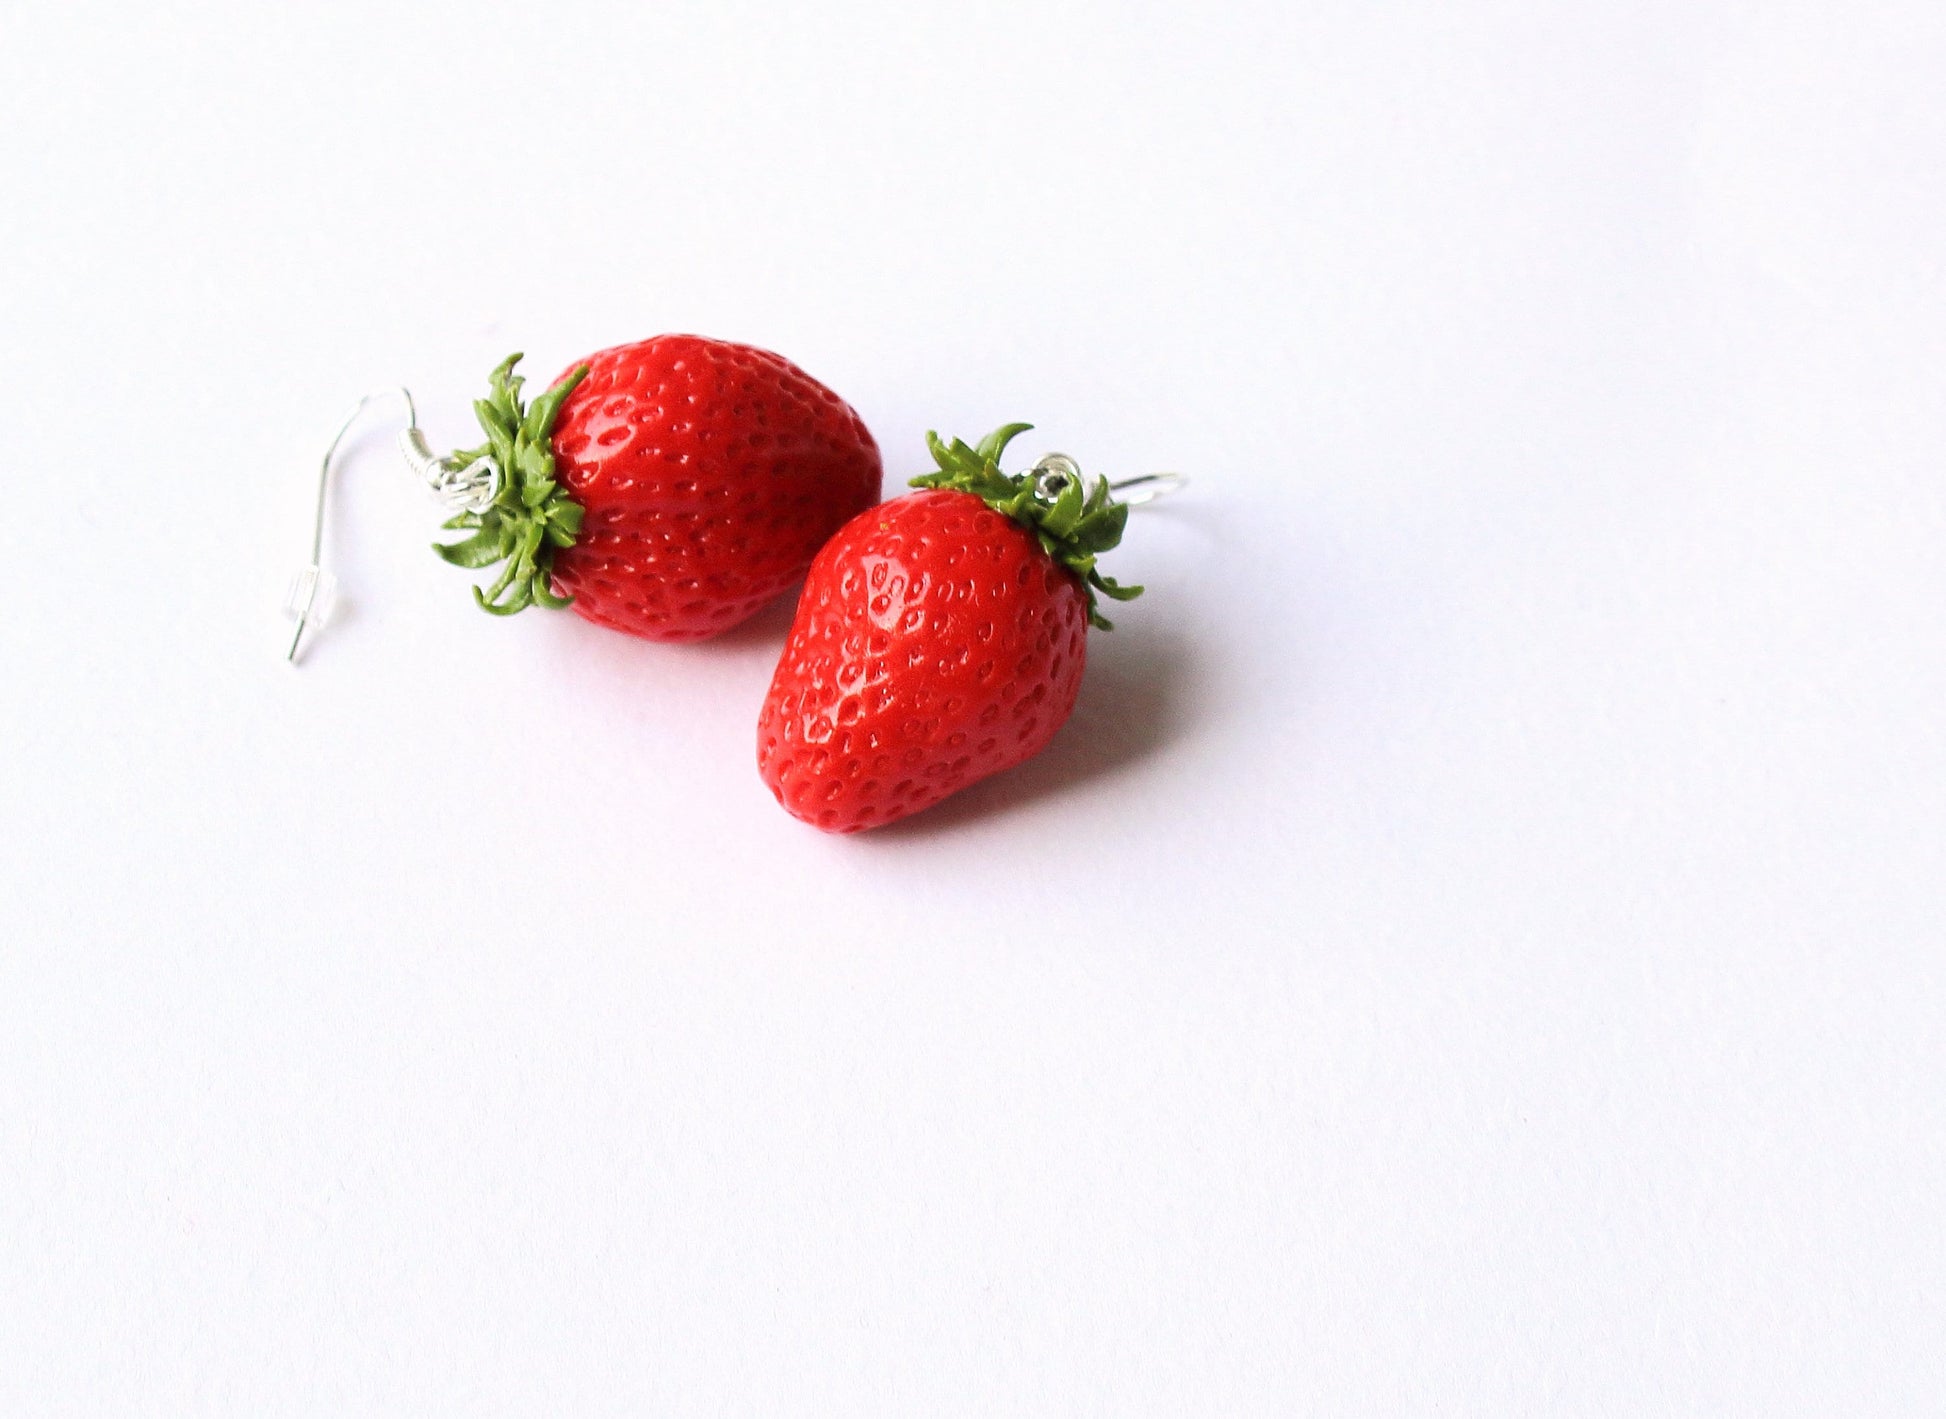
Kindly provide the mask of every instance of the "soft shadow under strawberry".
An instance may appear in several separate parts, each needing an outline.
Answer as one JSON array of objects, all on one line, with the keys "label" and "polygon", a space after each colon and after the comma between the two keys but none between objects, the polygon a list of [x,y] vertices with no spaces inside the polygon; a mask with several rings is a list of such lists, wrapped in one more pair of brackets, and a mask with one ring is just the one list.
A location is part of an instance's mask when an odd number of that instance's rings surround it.
[{"label": "soft shadow under strawberry", "polygon": [[847,839],[856,843],[898,843],[951,832],[1030,802],[1067,793],[1083,784],[1125,772],[1168,747],[1189,729],[1190,691],[1197,677],[1191,640],[1179,633],[1130,627],[1090,635],[1086,673],[1073,716],[1042,753],[1017,767],[975,784],[926,811]]}]

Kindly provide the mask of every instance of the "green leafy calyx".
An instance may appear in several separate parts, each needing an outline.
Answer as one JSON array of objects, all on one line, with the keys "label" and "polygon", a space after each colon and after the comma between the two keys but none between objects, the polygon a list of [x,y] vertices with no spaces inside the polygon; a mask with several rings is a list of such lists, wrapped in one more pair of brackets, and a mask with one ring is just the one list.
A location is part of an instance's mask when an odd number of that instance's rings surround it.
[{"label": "green leafy calyx", "polygon": [[522,356],[516,352],[505,360],[491,374],[489,396],[473,406],[488,441],[481,447],[452,454],[452,465],[463,469],[489,454],[501,472],[492,503],[483,512],[463,512],[442,525],[449,530],[468,530],[471,535],[456,543],[434,545],[434,550],[450,564],[475,570],[505,563],[490,588],[474,587],[475,601],[490,614],[511,615],[533,604],[560,610],[571,604],[573,598],[554,595],[549,581],[555,551],[572,546],[581,532],[584,511],[556,481],[551,435],[564,400],[589,371],[586,365],[576,367],[527,407],[519,396],[524,380],[511,372]]},{"label": "green leafy calyx", "polygon": [[1099,573],[1096,557],[1120,544],[1129,508],[1113,500],[1107,480],[1058,475],[1045,482],[1037,470],[1011,476],[1001,471],[999,461],[1008,443],[1033,426],[1017,422],[996,429],[973,447],[956,438],[949,445],[929,431],[926,443],[938,468],[909,480],[911,486],[971,493],[996,511],[1013,518],[1034,533],[1047,556],[1079,577],[1087,597],[1089,624],[1107,631],[1113,625],[1098,610],[1098,593],[1120,602],[1139,596],[1143,587],[1121,585]]}]

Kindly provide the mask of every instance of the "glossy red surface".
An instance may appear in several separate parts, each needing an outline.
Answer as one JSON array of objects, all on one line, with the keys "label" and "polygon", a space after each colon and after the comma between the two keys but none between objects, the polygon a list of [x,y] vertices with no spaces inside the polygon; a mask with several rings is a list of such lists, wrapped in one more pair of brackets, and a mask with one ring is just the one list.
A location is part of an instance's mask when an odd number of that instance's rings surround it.
[{"label": "glossy red surface", "polygon": [[830,535],[879,496],[883,470],[876,444],[857,414],[838,396],[783,357],[757,348],[689,335],[667,335],[603,351],[586,359],[591,371],[564,404],[553,435],[559,479],[586,511],[581,538],[555,556],[553,588],[575,598],[574,609],[599,624],[658,641],[700,640],[742,622],[797,582]]},{"label": "glossy red surface", "polygon": [[926,490],[883,504],[848,523],[826,546],[811,567],[787,644],[759,717],[759,773],[791,814],[826,831],[851,832],[895,821],[1039,753],[1070,715],[1084,674],[1087,625],[1085,596],[1074,576],[1050,561],[1028,530],[966,493]]}]

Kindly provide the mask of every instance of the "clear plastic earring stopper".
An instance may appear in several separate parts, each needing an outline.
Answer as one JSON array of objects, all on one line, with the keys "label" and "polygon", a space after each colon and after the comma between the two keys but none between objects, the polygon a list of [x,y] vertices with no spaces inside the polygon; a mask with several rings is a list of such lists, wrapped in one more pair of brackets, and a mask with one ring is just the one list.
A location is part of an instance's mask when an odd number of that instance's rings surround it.
[{"label": "clear plastic earring stopper", "polygon": [[339,585],[335,576],[315,564],[302,569],[291,578],[283,606],[286,618],[315,629],[321,629],[328,625],[338,602]]}]

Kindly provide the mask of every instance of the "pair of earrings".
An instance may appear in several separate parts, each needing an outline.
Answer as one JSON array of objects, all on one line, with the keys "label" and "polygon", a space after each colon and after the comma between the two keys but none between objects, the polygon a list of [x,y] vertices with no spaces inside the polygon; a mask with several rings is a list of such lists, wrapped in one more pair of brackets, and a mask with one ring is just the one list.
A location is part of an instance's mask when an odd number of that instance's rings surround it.
[{"label": "pair of earrings", "polygon": [[[509,356],[475,408],[486,442],[442,456],[432,453],[407,390],[400,453],[447,511],[454,539],[433,549],[450,564],[495,575],[473,595],[490,614],[569,607],[595,623],[654,641],[695,641],[729,630],[802,581],[796,616],[757,723],[759,772],[787,812],[826,831],[849,832],[891,823],[1041,751],[1072,712],[1083,675],[1088,628],[1110,629],[1099,603],[1141,594],[1101,574],[1096,559],[1119,543],[1129,508],[1182,486],[1174,473],[1107,483],[1057,453],[1012,476],[1000,470],[1006,446],[1030,425],[1007,424],[974,445],[927,436],[935,468],[910,480],[916,491],[881,504],[882,461],[872,436],[851,406],[789,361],[753,346],[672,334],[602,351],[578,362],[529,404]],[[323,458],[310,562],[294,580],[285,610],[296,623],[287,659],[327,622],[336,587],[320,564],[326,495],[336,447],[375,395],[358,402]]]}]

